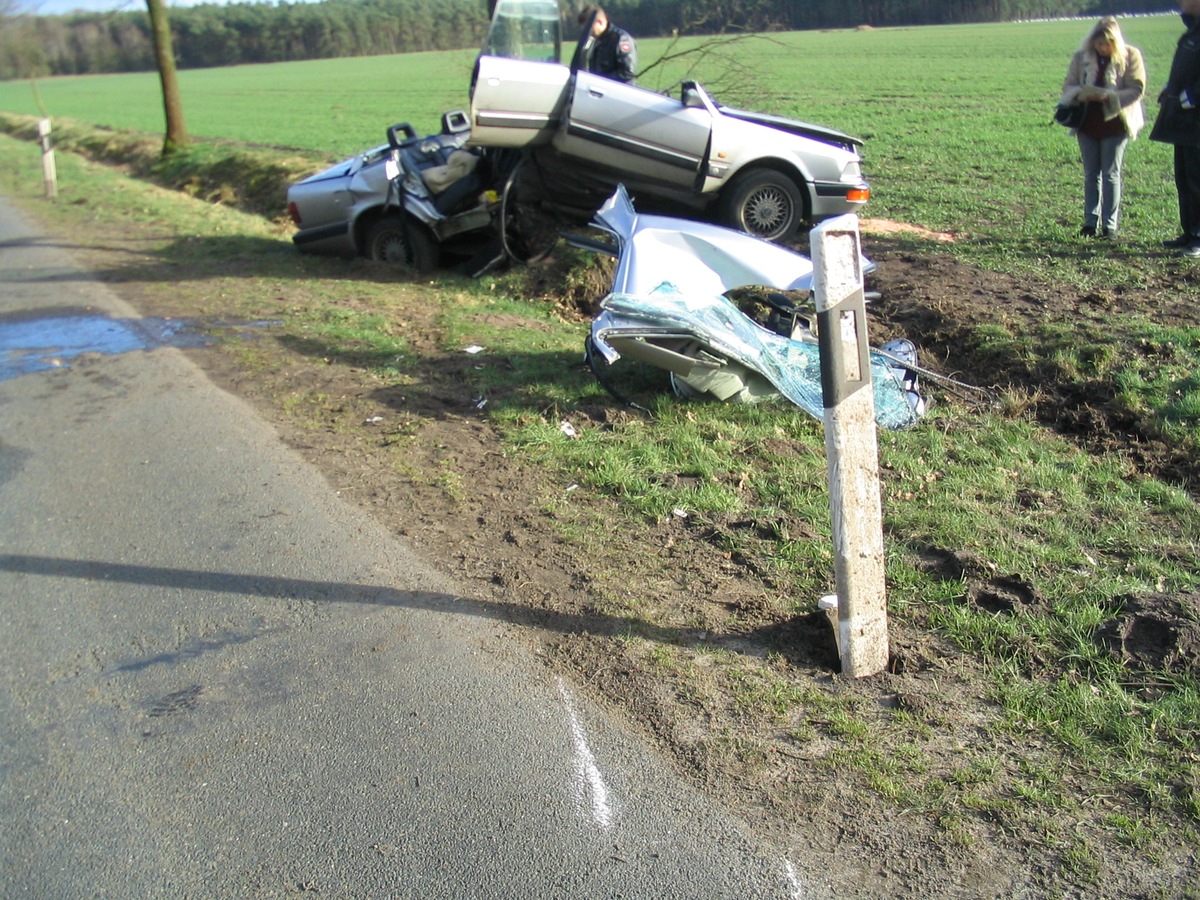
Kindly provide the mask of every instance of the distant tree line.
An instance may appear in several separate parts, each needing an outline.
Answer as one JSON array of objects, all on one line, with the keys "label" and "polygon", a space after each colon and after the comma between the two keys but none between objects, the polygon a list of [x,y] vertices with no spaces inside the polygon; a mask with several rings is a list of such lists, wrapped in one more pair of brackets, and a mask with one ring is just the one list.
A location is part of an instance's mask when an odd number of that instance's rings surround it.
[{"label": "distant tree line", "polygon": [[[466,48],[480,45],[488,24],[488,0],[327,0],[318,3],[252,2],[171,8],[170,19],[178,67],[189,68]],[[608,0],[605,4],[615,22],[640,37],[845,27],[939,24],[1098,14],[1112,10],[1104,0],[779,0]],[[0,1],[0,79],[38,75],[85,74],[154,70],[155,62],[150,22],[144,9],[48,16],[17,15],[10,2]],[[1124,13],[1164,11],[1172,6],[1169,0],[1122,0]]]},{"label": "distant tree line", "polygon": [[[488,22],[484,0],[327,0],[319,3],[255,2],[171,7],[170,16],[176,60],[180,69],[462,48],[481,44]],[[32,63],[44,74],[86,74],[153,70],[155,66],[149,20],[144,7],[108,13],[83,12],[59,16],[11,17],[0,25],[0,79],[21,76]]]},{"label": "distant tree line", "polygon": [[[612,13],[612,19],[636,35],[707,34],[740,31],[802,30],[864,26],[880,27],[1006,21],[1114,14],[1112,0],[610,0],[602,5]],[[1120,14],[1177,11],[1174,0],[1120,0]]]}]

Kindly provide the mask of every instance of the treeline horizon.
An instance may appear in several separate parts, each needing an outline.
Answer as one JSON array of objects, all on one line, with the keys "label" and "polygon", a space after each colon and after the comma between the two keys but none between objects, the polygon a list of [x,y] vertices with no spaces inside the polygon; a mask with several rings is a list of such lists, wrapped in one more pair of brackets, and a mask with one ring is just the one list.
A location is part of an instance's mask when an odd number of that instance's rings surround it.
[{"label": "treeline horizon", "polygon": [[[177,66],[184,69],[471,48],[481,45],[488,23],[488,0],[326,0],[316,3],[243,2],[226,5],[207,4],[172,8],[169,12]],[[859,27],[891,27],[1097,16],[1113,13],[1095,0],[832,0],[610,0],[604,4],[614,22],[638,38]],[[156,67],[149,18],[145,9],[110,12],[82,12],[52,16],[10,16],[0,21],[0,78],[152,71]],[[1168,0],[1122,0],[1121,14],[1141,14],[1173,11]],[[572,39],[575,23],[569,19],[565,33]],[[565,4],[572,13],[582,2]]]}]

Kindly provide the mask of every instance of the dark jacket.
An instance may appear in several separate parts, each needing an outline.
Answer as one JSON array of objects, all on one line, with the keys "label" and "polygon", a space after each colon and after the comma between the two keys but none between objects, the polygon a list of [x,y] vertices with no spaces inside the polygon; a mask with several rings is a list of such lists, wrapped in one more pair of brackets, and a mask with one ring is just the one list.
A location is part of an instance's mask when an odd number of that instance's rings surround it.
[{"label": "dark jacket", "polygon": [[1200,19],[1184,14],[1183,20],[1187,30],[1179,40],[1172,62],[1167,84],[1159,96],[1160,109],[1150,136],[1151,140],[1167,143],[1200,147]]},{"label": "dark jacket", "polygon": [[635,78],[637,63],[636,45],[633,38],[627,32],[611,24],[595,41],[590,54],[587,67],[588,71],[623,82],[632,84]]}]

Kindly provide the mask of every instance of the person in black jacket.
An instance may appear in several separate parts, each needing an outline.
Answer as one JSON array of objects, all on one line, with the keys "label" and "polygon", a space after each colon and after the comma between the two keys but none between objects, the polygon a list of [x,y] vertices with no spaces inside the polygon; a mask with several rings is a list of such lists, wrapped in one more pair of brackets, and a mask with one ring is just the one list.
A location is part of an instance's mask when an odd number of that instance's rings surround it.
[{"label": "person in black jacket", "polygon": [[591,20],[594,42],[586,63],[587,71],[630,84],[635,81],[637,60],[636,45],[631,35],[611,23],[604,8],[597,5],[588,5],[579,13],[578,21],[582,25]]},{"label": "person in black jacket", "polygon": [[1174,145],[1174,172],[1179,204],[1181,231],[1179,236],[1163,242],[1165,246],[1177,249],[1185,256],[1200,259],[1200,0],[1179,0],[1182,17],[1186,30],[1177,45],[1167,83],[1158,97],[1160,108],[1149,139]]}]

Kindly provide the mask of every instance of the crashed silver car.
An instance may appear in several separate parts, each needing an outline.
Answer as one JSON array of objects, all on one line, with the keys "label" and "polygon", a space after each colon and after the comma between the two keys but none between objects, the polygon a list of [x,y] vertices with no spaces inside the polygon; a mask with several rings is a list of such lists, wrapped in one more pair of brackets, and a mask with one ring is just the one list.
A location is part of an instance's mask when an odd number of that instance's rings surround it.
[{"label": "crashed silver car", "polygon": [[469,127],[465,111],[453,110],[443,114],[441,132],[420,137],[407,122],[388,127],[386,143],[349,158],[291,185],[287,193],[287,209],[298,229],[292,240],[302,252],[367,258],[425,270],[435,268],[450,250],[469,257],[493,239],[498,190],[507,172],[496,160],[498,152],[466,149]]},{"label": "crashed silver car", "polygon": [[497,0],[487,41],[472,73],[469,145],[481,147],[527,148],[558,164],[550,188],[558,189],[564,178],[594,179],[605,186],[604,197],[620,182],[642,203],[664,201],[754,235],[779,242],[792,237],[802,223],[860,210],[871,194],[862,174],[858,139],[834,130],[781,117],[723,107],[697,81],[684,82],[677,98],[593,74],[583,65],[592,42],[590,23],[586,23],[571,64],[560,62],[562,17],[557,0]]},{"label": "crashed silver car", "polygon": [[[812,261],[790,250],[726,228],[681,219],[637,213],[624,189],[620,187],[597,213],[593,224],[616,240],[611,247],[576,236],[576,245],[616,255],[612,289],[601,302],[587,339],[586,356],[599,381],[618,397],[602,370],[623,357],[666,371],[674,392],[682,397],[747,402],[782,396],[819,419],[824,407],[819,347],[815,320],[806,320],[801,307],[785,294],[810,296],[814,285]],[[916,424],[927,406],[918,389],[916,349],[909,341],[900,338],[868,352],[876,421],[881,428],[900,429]],[[729,295],[747,287],[768,289],[762,296],[773,309],[763,322],[749,316]],[[874,265],[864,258],[861,269],[869,273]]]}]

